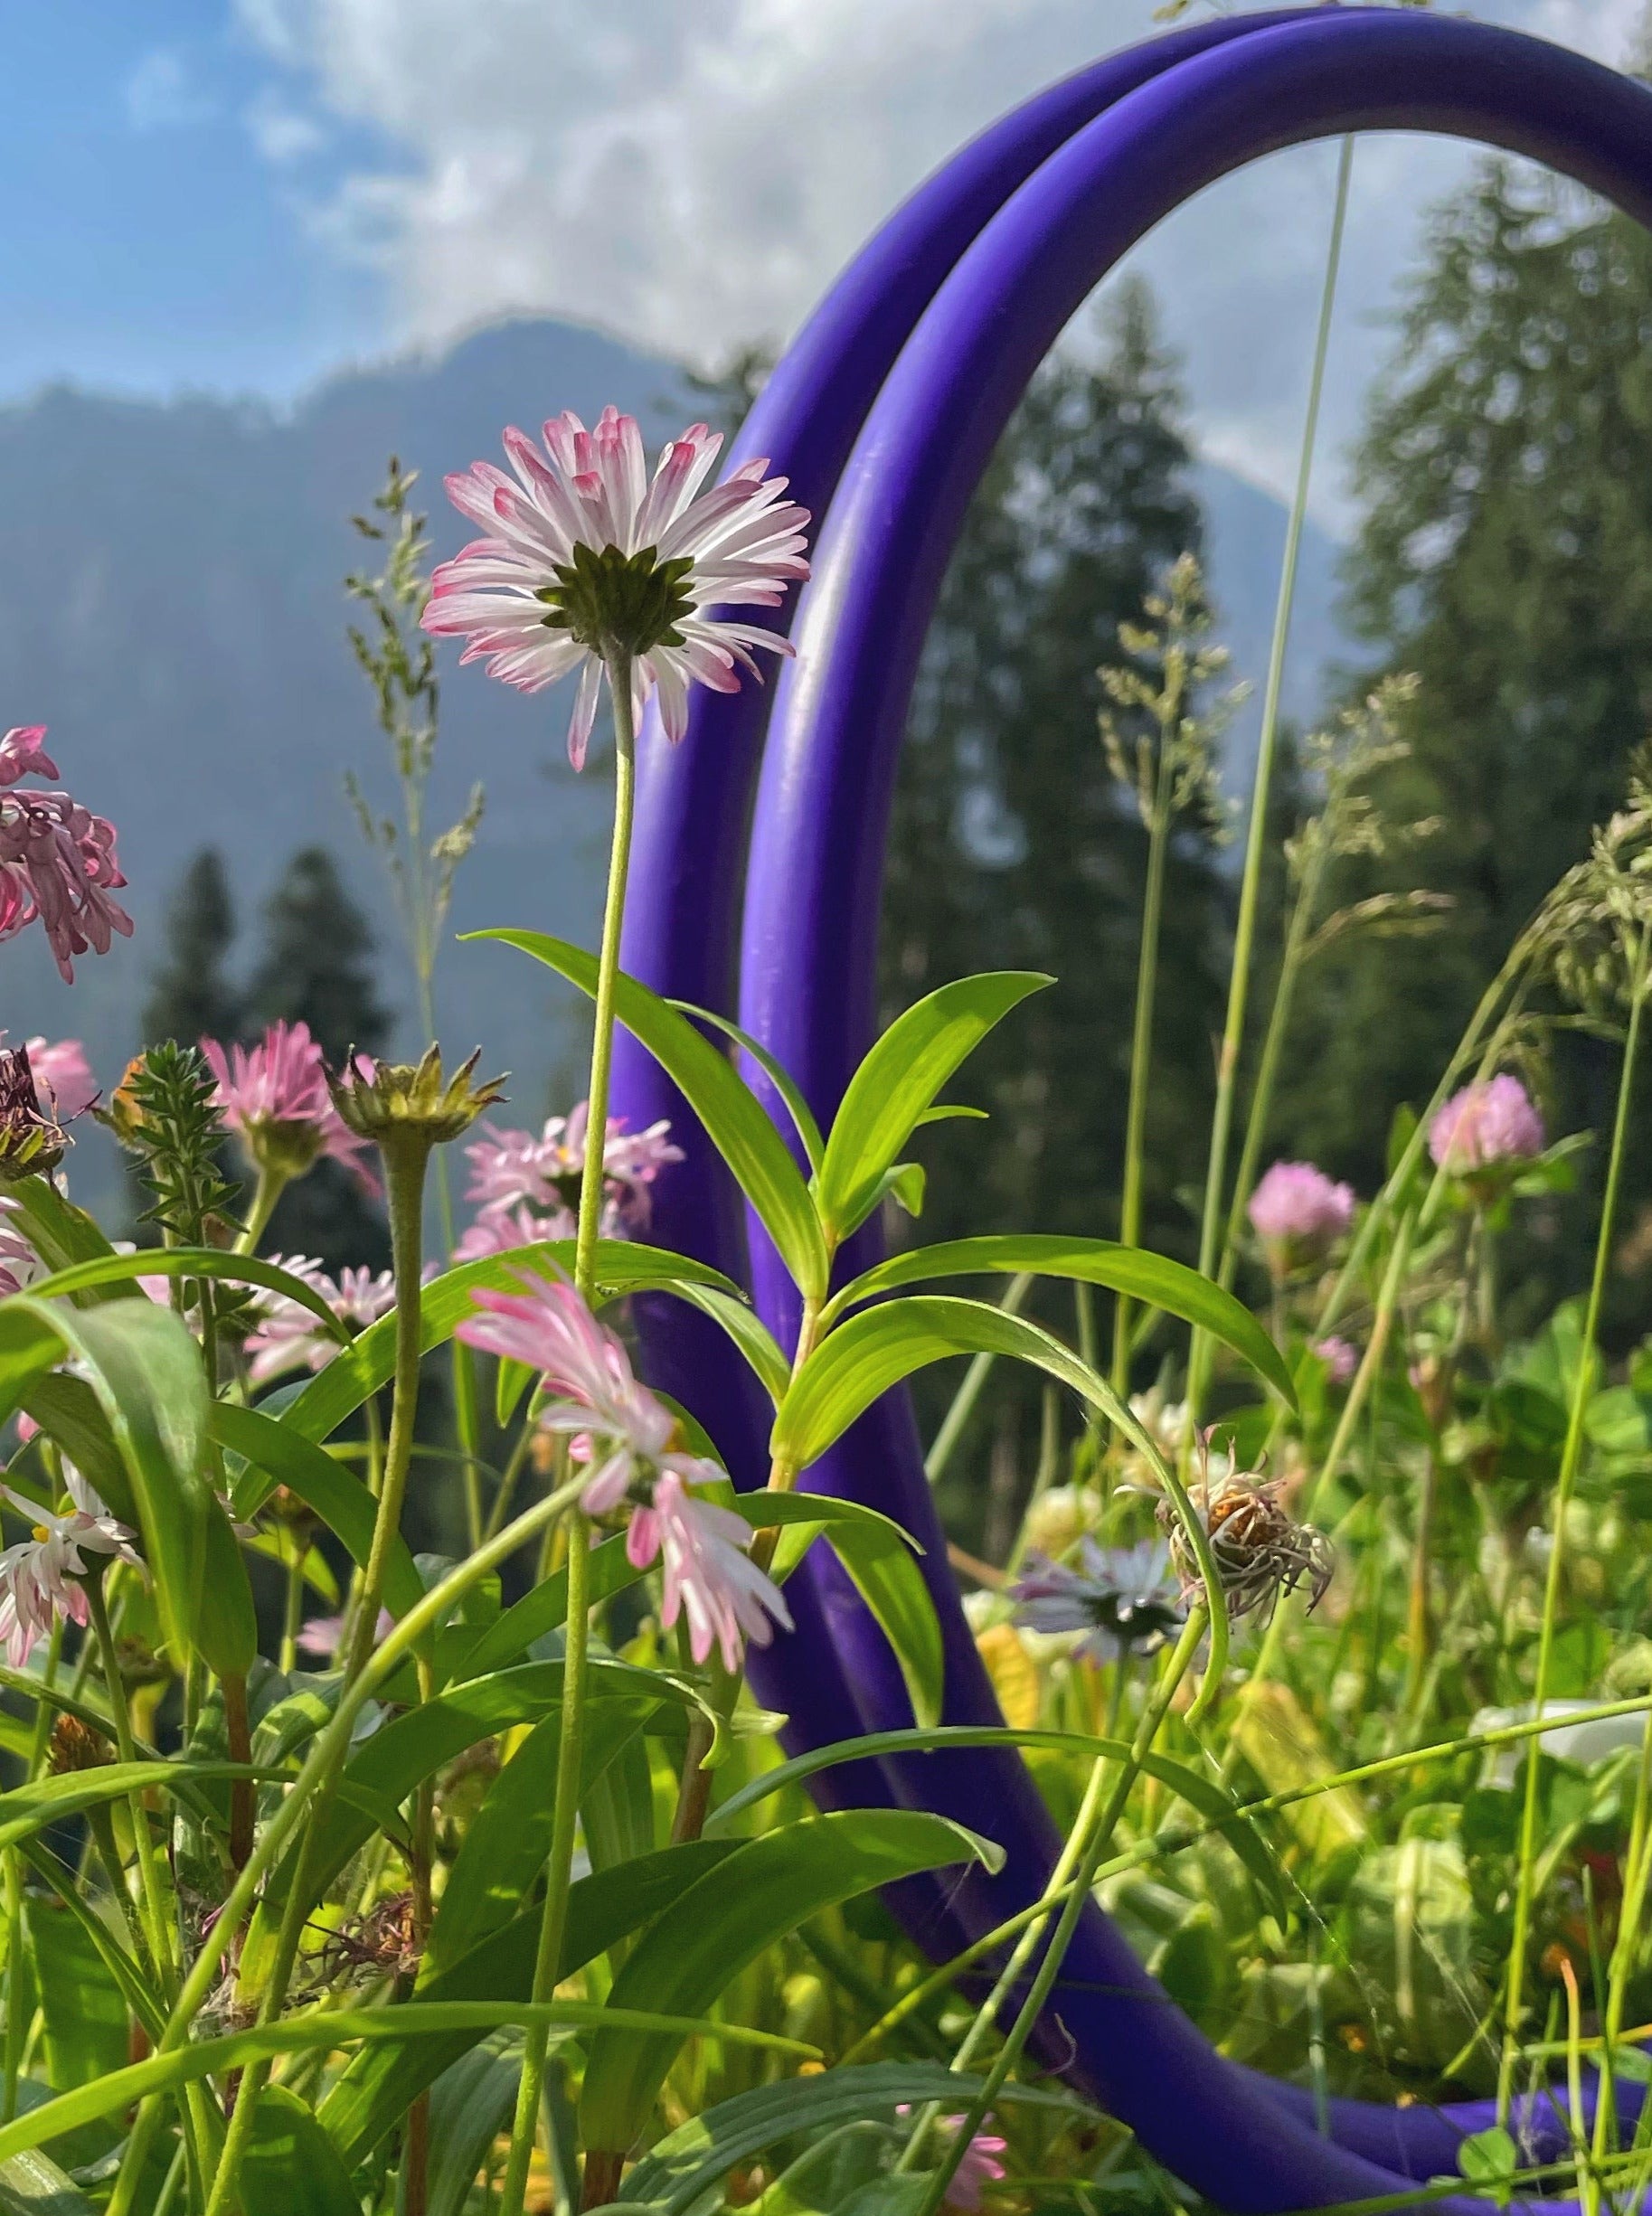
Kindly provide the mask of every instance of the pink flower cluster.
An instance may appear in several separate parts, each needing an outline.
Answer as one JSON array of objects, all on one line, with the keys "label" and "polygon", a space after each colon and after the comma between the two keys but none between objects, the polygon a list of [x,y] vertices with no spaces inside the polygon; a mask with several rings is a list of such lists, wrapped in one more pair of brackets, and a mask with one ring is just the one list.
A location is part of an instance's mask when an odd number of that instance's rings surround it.
[{"label": "pink flower cluster", "polygon": [[[695,680],[724,693],[740,690],[739,668],[758,675],[751,650],[792,651],[781,635],[708,612],[732,604],[778,607],[789,582],[808,575],[802,533],[808,512],[780,499],[788,480],[767,477],[767,459],[745,461],[710,492],[701,492],[723,440],[700,422],[666,446],[650,479],[637,421],[609,406],[591,431],[571,411],[543,425],[543,447],[514,426],[503,437],[514,476],[484,461],[445,479],[452,503],[487,534],[435,570],[422,627],[433,635],[466,637],[465,662],[483,658],[491,675],[532,693],[579,670],[582,675],[567,742],[573,767],[582,768],[604,674],[590,628],[572,611],[581,578],[598,593],[652,580],[669,586],[661,601],[666,618],[654,637],[632,642],[634,703],[637,712],[657,686],[663,728],[674,742],[685,734],[689,684]],[[617,575],[615,556],[629,572],[625,583]]]},{"label": "pink flower cluster", "polygon": [[83,1579],[90,1568],[87,1555],[113,1557],[142,1568],[129,1543],[137,1535],[115,1519],[94,1489],[71,1466],[63,1471],[72,1506],[67,1514],[56,1514],[9,1487],[0,1487],[5,1498],[29,1520],[31,1537],[0,1552],[0,1638],[13,1668],[22,1668],[37,1639],[48,1634],[57,1615],[84,1627],[90,1620],[90,1607]]},{"label": "pink flower cluster", "polygon": [[[581,1102],[568,1117],[548,1118],[540,1136],[524,1130],[486,1128],[466,1150],[473,1169],[467,1196],[479,1204],[478,1215],[456,1249],[455,1259],[466,1260],[538,1240],[572,1237],[588,1139],[588,1104]],[[668,1140],[669,1124],[662,1120],[637,1135],[627,1134],[620,1121],[609,1119],[604,1150],[604,1237],[630,1236],[647,1225],[651,1187],[661,1169],[683,1159],[682,1151]]]},{"label": "pink flower cluster", "polygon": [[[263,1296],[258,1326],[247,1342],[250,1381],[260,1385],[291,1370],[302,1368],[316,1373],[340,1352],[340,1340],[327,1333],[313,1312],[288,1296],[273,1293]],[[375,1273],[364,1267],[345,1268],[335,1281],[311,1258],[274,1256],[268,1259],[319,1292],[338,1319],[362,1331],[391,1310],[396,1298],[393,1275],[388,1270]]]},{"label": "pink flower cluster", "polygon": [[370,1192],[377,1192],[377,1183],[361,1158],[366,1143],[346,1130],[332,1103],[321,1050],[306,1023],[277,1022],[250,1049],[235,1044],[227,1051],[217,1040],[203,1039],[200,1045],[217,1083],[217,1105],[256,1165],[270,1151],[283,1156],[289,1174],[296,1174],[321,1155],[345,1163]]},{"label": "pink flower cluster", "polygon": [[1465,1175],[1497,1165],[1532,1159],[1542,1153],[1546,1140],[1543,1124],[1523,1083],[1512,1074],[1503,1073],[1459,1090],[1440,1107],[1429,1128],[1429,1148],[1436,1165],[1452,1174]]},{"label": "pink flower cluster", "polygon": [[25,1042],[41,1109],[62,1124],[82,1115],[99,1097],[99,1089],[93,1077],[80,1040],[47,1041],[43,1036],[33,1036]]},{"label": "pink flower cluster", "polygon": [[540,1373],[545,1403],[537,1418],[543,1429],[569,1438],[571,1458],[589,1471],[581,1496],[586,1513],[603,1516],[628,1503],[632,1509],[626,1551],[639,1570],[660,1559],[664,1569],[663,1625],[669,1630],[683,1616],[695,1661],[704,1662],[715,1643],[731,1672],[739,1666],[742,1636],[767,1645],[775,1622],[791,1629],[790,1615],[780,1592],[748,1557],[752,1531],[741,1516],[695,1495],[691,1486],[725,1480],[717,1464],[675,1448],[676,1419],[636,1377],[624,1346],[602,1326],[570,1281],[522,1275],[520,1293],[477,1292],[477,1312],[458,1325],[457,1335],[477,1349],[524,1363]]},{"label": "pink flower cluster", "polygon": [[[985,2131],[975,2134],[963,2152],[946,2192],[944,2205],[974,2216],[982,2209],[984,2189],[1000,2181],[1006,2174],[1001,2158],[1008,2144],[1003,2136]],[[940,2120],[945,2130],[955,2139],[967,2119],[959,2114]],[[901,2104],[895,2113],[904,2120],[913,2113],[910,2104]]]},{"label": "pink flower cluster", "polygon": [[1329,1381],[1336,1387],[1344,1387],[1352,1381],[1359,1364],[1359,1352],[1352,1343],[1336,1334],[1330,1334],[1313,1343],[1310,1350],[1326,1366]]},{"label": "pink flower cluster", "polygon": [[61,789],[17,788],[24,776],[61,774],[43,747],[45,727],[14,727],[0,737],[0,940],[13,937],[38,919],[44,928],[61,976],[73,983],[73,958],[90,950],[106,954],[115,933],[130,936],[132,920],[109,893],[127,883],[117,862],[115,826],[90,812]]},{"label": "pink flower cluster", "polygon": [[1277,1274],[1320,1259],[1351,1226],[1355,1199],[1350,1185],[1334,1181],[1312,1164],[1280,1162],[1274,1164],[1255,1186],[1249,1205],[1249,1216]]}]

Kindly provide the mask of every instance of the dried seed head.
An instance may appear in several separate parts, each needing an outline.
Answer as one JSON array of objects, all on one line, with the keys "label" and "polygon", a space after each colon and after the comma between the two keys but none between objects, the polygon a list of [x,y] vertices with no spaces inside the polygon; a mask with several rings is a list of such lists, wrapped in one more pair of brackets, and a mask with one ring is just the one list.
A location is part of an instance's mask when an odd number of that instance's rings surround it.
[{"label": "dried seed head", "polygon": [[[1207,1534],[1231,1619],[1271,1608],[1280,1594],[1307,1586],[1310,1609],[1323,1598],[1334,1575],[1335,1559],[1328,1541],[1317,1529],[1296,1523],[1281,1504],[1288,1479],[1261,1480],[1255,1473],[1211,1472],[1207,1440],[1200,1441],[1201,1479],[1189,1489],[1191,1501]],[[1187,1605],[1205,1602],[1204,1579],[1192,1544],[1169,1500],[1161,1500],[1156,1513],[1169,1538],[1171,1559]]]},{"label": "dried seed head", "polygon": [[109,1765],[115,1759],[112,1745],[101,1732],[75,1715],[61,1713],[54,1721],[50,1737],[49,1765],[54,1775],[80,1772]]},{"label": "dried seed head", "polygon": [[35,1174],[49,1174],[61,1161],[69,1141],[55,1116],[42,1109],[25,1046],[0,1050],[0,1184],[14,1183]]}]

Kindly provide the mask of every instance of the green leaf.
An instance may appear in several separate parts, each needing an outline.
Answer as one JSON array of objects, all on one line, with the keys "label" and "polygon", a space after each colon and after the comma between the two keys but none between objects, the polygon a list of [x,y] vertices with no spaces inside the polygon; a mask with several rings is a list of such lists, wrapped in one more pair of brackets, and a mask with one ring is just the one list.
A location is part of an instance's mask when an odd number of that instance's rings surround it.
[{"label": "green leaf", "polygon": [[[449,2067],[434,2083],[430,2102],[426,2216],[462,2216],[471,2187],[493,2142],[512,2114],[521,2074],[520,2045],[512,2033],[495,2033]],[[359,2207],[354,2203],[350,2216],[359,2216]]]},{"label": "green leaf", "polygon": [[496,1362],[495,1421],[501,1430],[506,1429],[523,1395],[533,1382],[535,1372],[527,1365],[508,1357],[501,1356]]},{"label": "green leaf", "polygon": [[[278,1484],[305,1502],[338,1538],[357,1565],[365,1565],[371,1548],[377,1506],[365,1486],[332,1456],[293,1426],[254,1410],[218,1401],[210,1412],[212,1434],[224,1448],[243,1457],[249,1466],[233,1485],[234,1512],[243,1520],[257,1513]],[[424,1586],[403,1540],[393,1537],[386,1566],[384,1599],[393,1616],[401,1617],[423,1597]]]},{"label": "green leaf", "polygon": [[78,1922],[104,1966],[123,1994],[128,2010],[145,2027],[152,2040],[158,2040],[165,2027],[165,2010],[149,1989],[147,1977],[80,1891],[75,1875],[36,1840],[23,1841],[18,1852],[52,1890],[56,1904]]},{"label": "green leaf", "polygon": [[[80,1263],[109,1259],[115,1249],[92,1218],[69,1202],[49,1180],[36,1175],[24,1180],[10,1189],[23,1230],[48,1268],[56,1271]],[[90,1288],[77,1305],[90,1306],[100,1300],[146,1297],[135,1284],[115,1282],[104,1287]]]},{"label": "green leaf", "polygon": [[1516,2144],[1506,2129],[1496,2125],[1464,2137],[1458,2148],[1458,2168],[1462,2178],[1481,2184],[1509,2183],[1522,2165]]},{"label": "green leaf", "polygon": [[864,1759],[972,1747],[1045,1747],[1092,1759],[1135,1760],[1143,1772],[1166,1786],[1218,1829],[1260,1885],[1267,1900],[1286,1907],[1279,1862],[1249,1812],[1226,1788],[1189,1766],[1154,1749],[1136,1758],[1128,1740],[1034,1727],[940,1726],[871,1733],[806,1752],[761,1773],[712,1812],[705,1825],[706,1836],[719,1835],[761,1801],[826,1768]]},{"label": "green leaf", "polygon": [[[959,1826],[914,1810],[845,1810],[780,1828],[744,1844],[691,1888],[643,1934],[615,1980],[609,2007],[674,2013],[707,2012],[733,1977],[774,1942],[826,1907],[920,1872],[990,1857],[994,1850]],[[590,2044],[581,2106],[581,2135],[587,2147],[628,2152],[647,2126],[657,2092],[683,2042],[672,2033],[637,2033],[616,2027],[599,2032]]]},{"label": "green leaf", "polygon": [[120,2067],[129,2057],[129,2023],[125,1996],[81,1922],[55,1900],[30,1898],[25,1913],[33,1970],[37,1980],[43,2028],[45,2074],[54,2090],[66,2091]]},{"label": "green leaf", "polygon": [[874,1044],[850,1081],[832,1126],[817,1180],[820,1216],[841,1237],[868,1214],[884,1174],[894,1164],[935,1096],[973,1049],[1020,1001],[1053,982],[1043,974],[1004,971],[958,980],[929,995],[898,1018]]},{"label": "green leaf", "polygon": [[732,1040],[762,1070],[784,1102],[805,1150],[812,1172],[818,1172],[824,1156],[825,1144],[817,1123],[799,1087],[771,1051],[731,1019],[687,1002],[673,1000],[667,1004],[692,1018],[710,1024]]},{"label": "green leaf", "polygon": [[796,1492],[755,1492],[734,1497],[726,1504],[758,1528],[779,1523],[786,1527],[770,1570],[779,1582],[796,1568],[817,1535],[831,1545],[895,1652],[918,1723],[926,1727],[939,1721],[944,1679],[944,1646],[933,1601],[914,1556],[923,1551],[901,1524],[860,1504],[826,1495]]},{"label": "green leaf", "polygon": [[39,2150],[31,2150],[0,2162],[0,2211],[5,2216],[93,2216],[93,2204],[58,2165]]},{"label": "green leaf", "polygon": [[701,2018],[671,2017],[651,2012],[618,2012],[611,2001],[602,2007],[582,2002],[408,2004],[380,2009],[341,2010],[325,2006],[288,2016],[276,2023],[160,2051],[43,2104],[0,2128],[0,2164],[98,2117],[126,2109],[143,2098],[285,2053],[327,2051],[361,2041],[395,2040],[420,2033],[491,2031],[503,2024],[533,2023],[591,2030],[618,2028],[675,2040],[699,2036],[792,2056],[815,2057],[818,2050],[779,2034]]},{"label": "green leaf", "polygon": [[111,1253],[73,1264],[28,1287],[35,1297],[66,1297],[150,1277],[220,1279],[258,1286],[291,1300],[315,1315],[331,1335],[346,1344],[351,1334],[319,1292],[302,1278],[271,1262],[216,1249],[142,1249],[131,1253]]},{"label": "green leaf", "polygon": [[[734,1851],[730,1843],[697,1841],[679,1844],[577,1881],[571,1888],[559,1984],[675,1901],[697,1880]],[[475,2030],[409,2035],[402,2042],[387,2041],[354,2058],[328,2094],[320,2114],[347,2164],[354,2168],[404,2115],[412,2099],[481,2036]],[[419,1990],[419,2002],[524,2001],[531,1992],[540,1914],[536,1909],[522,1913]]]},{"label": "green leaf", "polygon": [[958,1354],[990,1353],[1014,1356],[1042,1370],[1110,1416],[1116,1403],[1105,1383],[1074,1353],[1043,1327],[986,1304],[948,1296],[916,1296],[883,1304],[852,1316],[830,1333],[800,1367],[779,1411],[770,1438],[771,1454],[789,1468],[807,1469],[885,1391],[930,1363]]},{"label": "green leaf", "polygon": [[968,1238],[902,1252],[874,1267],[834,1296],[826,1319],[888,1290],[943,1277],[1031,1273],[1098,1285],[1172,1315],[1218,1339],[1243,1359],[1294,1407],[1295,1392],[1289,1367],[1270,1336],[1239,1301],[1201,1273],[1161,1256],[1104,1240],[1055,1235],[1012,1235]]},{"label": "green leaf", "polygon": [[[453,1678],[477,1678],[513,1664],[537,1640],[562,1627],[566,1620],[568,1579],[565,1569],[543,1580],[509,1608],[479,1638],[467,1641],[467,1650],[447,1664],[447,1674]],[[646,1573],[633,1566],[626,1552],[626,1536],[621,1532],[593,1548],[589,1565],[590,1601],[594,1607],[639,1581]]]},{"label": "green leaf", "polygon": [[188,1762],[156,1759],[109,1763],[91,1769],[45,1776],[0,1795],[0,1848],[14,1844],[50,1825],[90,1808],[135,1793],[156,1789],[178,1792],[205,1781],[253,1774],[247,1766],[223,1761]]},{"label": "green leaf", "polygon": [[[281,1421],[315,1441],[322,1441],[393,1375],[396,1319],[392,1314],[373,1324],[303,1388],[283,1410]],[[537,1241],[451,1268],[423,1287],[421,1294],[421,1350],[426,1353],[448,1342],[458,1321],[472,1312],[477,1289],[517,1290],[523,1272],[572,1274],[573,1240]],[[687,1258],[631,1241],[599,1240],[597,1259],[598,1304],[640,1290],[675,1290],[681,1282],[714,1285],[737,1297],[739,1288],[721,1273]]]},{"label": "green leaf", "polygon": [[58,1334],[37,1316],[7,1302],[0,1304],[0,1421],[14,1414],[36,1381],[62,1360],[62,1343]]},{"label": "green leaf", "polygon": [[241,2176],[240,2199],[244,2216],[360,2216],[361,2200],[333,2144],[307,2105],[285,2088],[266,2086],[260,2100]]},{"label": "green leaf", "polygon": [[[181,1320],[146,1299],[81,1310],[63,1302],[44,1303],[26,1292],[13,1300],[57,1331],[69,1353],[82,1364],[125,1470],[143,1540],[167,1638],[184,1654],[210,1626],[203,1589],[209,1516],[216,1505],[206,1475],[209,1400],[199,1352]],[[202,1645],[203,1657],[216,1669],[215,1657]]]},{"label": "green leaf", "polygon": [[203,1573],[193,1614],[192,1637],[198,1652],[218,1675],[247,1676],[258,1654],[258,1620],[248,1573],[233,1528],[216,1496],[208,1498],[203,1533]]},{"label": "green leaf", "polygon": [[[768,1231],[798,1287],[810,1298],[824,1297],[829,1272],[827,1251],[813,1202],[780,1133],[722,1052],[705,1040],[684,1015],[637,981],[621,973],[615,983],[618,1019],[650,1051],[682,1091]],[[552,968],[590,995],[594,995],[599,964],[592,955],[548,935],[514,930],[493,930],[466,935],[508,942]]]},{"label": "green leaf", "polygon": [[778,1405],[790,1382],[791,1363],[747,1302],[734,1298],[717,1287],[684,1284],[677,1288],[682,1297],[718,1323],[750,1366],[771,1400]]}]

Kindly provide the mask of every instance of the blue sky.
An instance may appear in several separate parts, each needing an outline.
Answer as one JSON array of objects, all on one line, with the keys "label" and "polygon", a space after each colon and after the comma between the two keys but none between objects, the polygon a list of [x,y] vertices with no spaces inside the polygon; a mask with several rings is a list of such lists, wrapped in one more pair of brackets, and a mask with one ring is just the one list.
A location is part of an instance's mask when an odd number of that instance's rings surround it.
[{"label": "blue sky", "polygon": [[388,326],[383,274],[331,250],[313,235],[305,210],[349,165],[382,157],[376,133],[331,118],[302,127],[324,134],[302,160],[275,160],[263,149],[287,113],[278,68],[221,0],[7,0],[0,8],[0,141],[11,175],[0,241],[0,397],[9,400],[61,374],[103,388],[162,393],[190,386],[287,395],[342,360],[382,347]]},{"label": "blue sky", "polygon": [[[784,339],[860,241],[930,168],[1010,104],[1098,53],[1152,34],[1150,0],[0,0],[0,137],[12,168],[0,248],[0,404],[59,376],[102,390],[163,396],[191,389],[288,400],[337,366],[414,347],[439,347],[474,325],[513,313],[553,314],[598,324],[646,348],[705,364],[755,339]],[[1186,363],[1195,429],[1209,454],[1277,490],[1291,481],[1335,156],[1324,144],[1276,156],[1203,194],[1136,250]],[[1468,150],[1389,135],[1359,145],[1315,506],[1334,527],[1349,516],[1343,465],[1398,282],[1413,260],[1422,211],[1468,174]],[[1477,0],[1477,14],[1619,59],[1646,0]]]}]

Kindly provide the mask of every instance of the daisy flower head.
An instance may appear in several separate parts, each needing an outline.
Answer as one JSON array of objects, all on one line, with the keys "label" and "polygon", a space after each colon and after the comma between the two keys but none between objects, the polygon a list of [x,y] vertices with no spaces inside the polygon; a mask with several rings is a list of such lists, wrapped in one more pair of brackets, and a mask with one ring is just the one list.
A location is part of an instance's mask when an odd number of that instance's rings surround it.
[{"label": "daisy flower head", "polygon": [[[341,1343],[312,1311],[288,1297],[278,1293],[265,1296],[257,1326],[246,1343],[250,1381],[260,1385],[297,1368],[317,1372],[340,1353]],[[335,1280],[316,1260],[304,1257],[270,1257],[271,1260],[319,1292],[338,1319],[360,1332],[389,1312],[395,1301],[394,1278],[389,1270],[375,1273],[364,1267],[345,1268]]]},{"label": "daisy flower head", "polygon": [[[466,1151],[473,1170],[467,1197],[478,1203],[478,1215],[456,1250],[456,1259],[466,1259],[533,1240],[573,1238],[577,1226],[577,1207],[588,1143],[588,1106],[582,1102],[566,1117],[549,1117],[541,1133],[485,1127]],[[661,1169],[683,1159],[682,1151],[669,1141],[669,1124],[663,1120],[633,1136],[626,1132],[621,1119],[609,1118],[604,1151],[604,1204],[600,1233],[609,1238],[628,1236],[647,1226],[652,1186]]]},{"label": "daisy flower head", "polygon": [[130,1544],[137,1535],[113,1517],[100,1497],[79,1473],[66,1466],[64,1475],[71,1504],[68,1513],[55,1513],[8,1487],[1,1488],[7,1501],[31,1522],[30,1537],[0,1553],[0,1638],[13,1668],[22,1668],[37,1639],[48,1634],[60,1617],[84,1627],[90,1620],[90,1606],[83,1580],[92,1569],[89,1557],[114,1558],[142,1567]]},{"label": "daisy flower head", "polygon": [[695,681],[724,693],[740,690],[740,671],[760,675],[752,650],[792,651],[781,634],[730,618],[731,606],[779,607],[788,584],[808,575],[804,552],[807,511],[782,498],[788,480],[766,476],[766,458],[741,463],[720,486],[703,490],[722,440],[700,422],[666,445],[650,477],[637,421],[609,406],[590,430],[571,411],[543,425],[543,444],[513,426],[503,437],[510,473],[481,460],[445,481],[452,503],[486,534],[435,571],[422,626],[431,635],[465,638],[464,661],[483,660],[489,674],[532,693],[577,672],[581,680],[567,744],[573,767],[582,768],[606,668],[628,665],[635,713],[657,691],[663,729],[673,742],[685,734],[689,688]]},{"label": "daisy flower head", "polygon": [[45,929],[60,973],[67,983],[73,983],[73,959],[90,951],[108,953],[114,934],[131,935],[131,918],[109,894],[127,882],[117,860],[115,827],[60,789],[20,787],[19,779],[30,774],[58,775],[56,766],[43,750],[44,727],[15,727],[0,737],[0,939],[11,938],[38,919]]},{"label": "daisy flower head", "polygon": [[1168,1548],[1161,1542],[1143,1541],[1127,1549],[1105,1549],[1086,1532],[1080,1541],[1081,1564],[1071,1567],[1035,1554],[1012,1589],[1015,1623],[1044,1635],[1083,1633],[1074,1652],[1098,1664],[1154,1651],[1186,1613],[1170,1570]]},{"label": "daisy flower head", "polygon": [[1351,1226],[1355,1204],[1352,1186],[1334,1181],[1312,1164],[1278,1162],[1265,1173],[1251,1196],[1248,1212],[1274,1276],[1279,1278],[1321,1259]]},{"label": "daisy flower head", "polygon": [[477,1288],[476,1312],[460,1323],[456,1335],[477,1349],[524,1363],[540,1373],[543,1402],[537,1419],[543,1432],[568,1438],[570,1457],[586,1471],[580,1503],[588,1514],[604,1515],[628,1504],[628,1556],[639,1570],[661,1558],[666,1576],[662,1620],[668,1630],[684,1616],[695,1661],[703,1661],[715,1643],[733,1669],[742,1634],[767,1645],[773,1622],[792,1626],[779,1589],[748,1557],[752,1531],[741,1517],[693,1493],[691,1486],[725,1481],[717,1463],[682,1450],[677,1418],[636,1376],[625,1346],[601,1325],[571,1281],[522,1274],[516,1294]]},{"label": "daisy flower head", "polygon": [[[984,2189],[1000,2181],[1006,2174],[1001,2158],[1008,2143],[999,2135],[983,2131],[976,2134],[963,2152],[945,2195],[944,2206],[967,2212],[965,2216],[977,2216],[981,2208]],[[955,2139],[967,2119],[958,2114],[941,2120],[943,2128]],[[913,2114],[910,2104],[901,2104],[895,2113],[903,2119]]]},{"label": "daisy flower head", "polygon": [[217,1106],[257,1170],[269,1169],[288,1178],[303,1175],[323,1155],[345,1163],[371,1192],[377,1184],[360,1160],[364,1143],[344,1127],[330,1094],[321,1050],[306,1023],[277,1022],[250,1049],[235,1043],[227,1050],[217,1041],[203,1037],[200,1047],[217,1083]]},{"label": "daisy flower head", "polygon": [[1444,1102],[1432,1119],[1429,1133],[1430,1152],[1438,1167],[1469,1180],[1477,1173],[1530,1160],[1543,1152],[1546,1138],[1542,1118],[1520,1079],[1506,1072],[1463,1089]]}]

